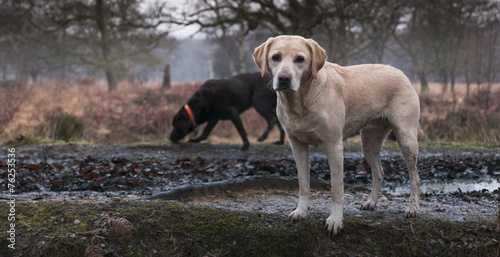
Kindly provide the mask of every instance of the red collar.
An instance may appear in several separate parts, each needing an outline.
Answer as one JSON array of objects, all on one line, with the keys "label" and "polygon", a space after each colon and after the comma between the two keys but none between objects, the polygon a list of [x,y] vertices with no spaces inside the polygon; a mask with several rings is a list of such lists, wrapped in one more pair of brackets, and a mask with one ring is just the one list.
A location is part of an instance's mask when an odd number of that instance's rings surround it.
[{"label": "red collar", "polygon": [[188,114],[192,123],[194,128],[198,127],[197,126],[197,124],[195,120],[194,115],[190,107],[186,104],[184,107],[184,108]]}]

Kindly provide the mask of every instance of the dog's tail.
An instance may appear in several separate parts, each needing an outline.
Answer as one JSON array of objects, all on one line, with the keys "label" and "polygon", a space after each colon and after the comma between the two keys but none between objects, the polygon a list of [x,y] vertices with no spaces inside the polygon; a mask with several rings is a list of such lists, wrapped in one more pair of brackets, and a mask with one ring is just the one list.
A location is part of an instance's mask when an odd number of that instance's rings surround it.
[{"label": "dog's tail", "polygon": [[424,138],[425,135],[422,129],[421,128],[421,127],[419,123],[417,134],[417,140],[420,141]]}]

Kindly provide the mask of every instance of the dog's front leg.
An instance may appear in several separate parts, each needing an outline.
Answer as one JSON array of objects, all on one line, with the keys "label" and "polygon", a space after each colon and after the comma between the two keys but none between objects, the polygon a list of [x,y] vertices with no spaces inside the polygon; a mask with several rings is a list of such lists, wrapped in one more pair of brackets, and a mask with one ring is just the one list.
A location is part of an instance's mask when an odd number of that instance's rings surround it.
[{"label": "dog's front leg", "polygon": [[330,169],[331,177],[331,182],[332,204],[330,215],[326,221],[326,226],[329,232],[334,236],[343,228],[343,214],[344,196],[343,173],[343,142],[340,138],[337,142],[333,142],[325,143],[323,148],[327,155]]},{"label": "dog's front leg", "polygon": [[208,121],[207,125],[203,131],[201,136],[200,136],[197,138],[191,139],[187,142],[194,143],[198,143],[206,139],[213,129],[218,122],[218,120],[216,119],[212,119]]},{"label": "dog's front leg", "polygon": [[305,219],[303,218],[307,217],[310,200],[310,178],[309,155],[309,145],[301,142],[296,139],[289,137],[290,143],[296,164],[298,176],[299,188],[299,200],[297,208],[288,216],[290,221]]}]

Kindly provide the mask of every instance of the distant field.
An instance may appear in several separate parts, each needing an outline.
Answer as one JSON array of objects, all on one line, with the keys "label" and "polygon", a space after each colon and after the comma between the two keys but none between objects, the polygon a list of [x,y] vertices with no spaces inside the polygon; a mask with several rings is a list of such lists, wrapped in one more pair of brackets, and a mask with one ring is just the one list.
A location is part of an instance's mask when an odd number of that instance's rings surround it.
[{"label": "distant field", "polygon": [[[89,81],[70,83],[53,82],[43,85],[35,84],[25,87],[0,88],[0,139],[3,144],[9,140],[20,140],[33,137],[38,139],[82,141],[94,144],[104,144],[152,141],[161,141],[167,138],[171,130],[171,121],[176,112],[199,87],[203,82],[174,82],[170,90],[163,90],[158,83],[132,84],[125,82],[120,83],[117,91],[108,93],[105,83]],[[426,136],[425,141],[438,142],[500,142],[500,85],[494,85],[489,92],[484,85],[479,91],[477,85],[471,85],[468,98],[466,95],[466,85],[460,84],[455,87],[455,103],[452,94],[449,90],[442,94],[441,84],[431,83],[427,95],[421,97],[421,124]],[[241,139],[230,121],[219,122],[207,141],[211,143],[241,143]],[[257,137],[265,130],[266,121],[252,109],[242,114],[242,120],[251,142],[256,142]],[[276,127],[266,142],[273,142],[278,139],[279,133]],[[420,94],[420,84],[414,84],[416,89]]]}]

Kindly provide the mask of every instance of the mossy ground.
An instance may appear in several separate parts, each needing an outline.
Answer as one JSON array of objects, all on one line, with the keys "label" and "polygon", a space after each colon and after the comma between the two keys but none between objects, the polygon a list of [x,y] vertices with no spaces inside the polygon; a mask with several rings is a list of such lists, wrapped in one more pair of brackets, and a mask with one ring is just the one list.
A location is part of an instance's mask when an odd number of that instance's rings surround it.
[{"label": "mossy ground", "polygon": [[[368,221],[354,217],[345,217],[345,229],[333,239],[329,238],[324,227],[324,219],[313,215],[302,221],[290,223],[285,215],[241,212],[204,207],[196,207],[172,201],[92,203],[59,201],[50,202],[16,202],[16,250],[7,249],[6,233],[1,234],[0,256],[84,256],[94,234],[102,225],[101,219],[106,214],[127,219],[135,226],[132,237],[121,236],[111,229],[99,231],[98,243],[107,250],[120,256],[327,256],[331,255],[350,256],[354,255],[365,256],[498,256],[500,246],[498,242],[499,237],[496,221],[478,221],[456,222],[434,219],[396,219],[388,221]],[[7,217],[8,212],[7,208],[0,208],[0,217]],[[10,222],[3,218],[0,223],[2,228],[7,228]]]},{"label": "mossy ground", "polygon": [[[429,152],[442,152],[451,154],[451,153],[474,152],[495,152],[500,151],[500,143],[472,142],[419,142],[419,150]],[[385,141],[383,147],[384,149],[390,151],[400,151],[399,144],[395,141]]]}]

